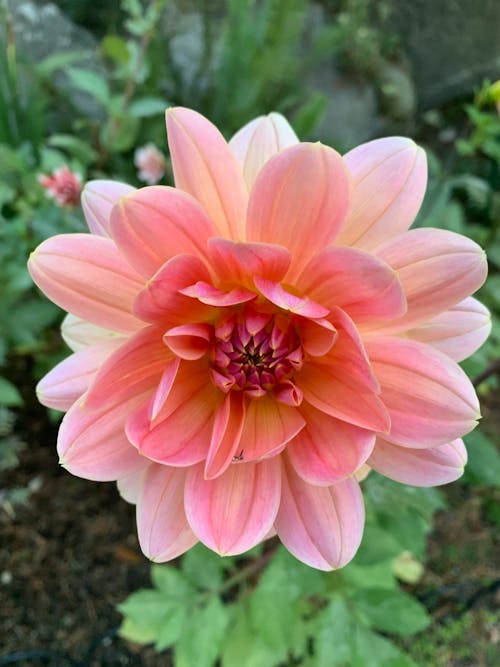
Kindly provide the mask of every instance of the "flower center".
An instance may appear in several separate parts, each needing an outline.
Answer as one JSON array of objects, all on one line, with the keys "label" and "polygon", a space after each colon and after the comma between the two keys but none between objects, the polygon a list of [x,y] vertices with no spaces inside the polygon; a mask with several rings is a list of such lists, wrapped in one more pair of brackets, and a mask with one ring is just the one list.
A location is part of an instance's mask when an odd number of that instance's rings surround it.
[{"label": "flower center", "polygon": [[213,345],[211,352],[213,381],[225,394],[232,389],[244,391],[247,396],[254,398],[262,397],[268,392],[274,392],[278,399],[283,392],[290,392],[292,387],[296,394],[292,402],[297,403],[297,391],[292,382],[293,373],[302,367],[304,355],[300,341],[289,319],[284,316],[248,310],[242,313],[234,314],[216,325]]}]

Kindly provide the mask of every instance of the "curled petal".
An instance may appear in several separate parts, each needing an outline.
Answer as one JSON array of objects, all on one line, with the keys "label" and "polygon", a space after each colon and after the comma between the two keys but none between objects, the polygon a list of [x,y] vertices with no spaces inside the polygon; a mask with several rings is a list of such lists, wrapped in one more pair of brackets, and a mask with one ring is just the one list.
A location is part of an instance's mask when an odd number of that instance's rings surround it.
[{"label": "curled petal", "polygon": [[275,457],[256,463],[234,464],[216,479],[205,479],[202,465],[189,469],[185,491],[185,507],[188,520],[195,534],[204,544],[221,555],[235,555],[245,552],[263,540],[272,528],[280,502],[281,477],[279,460]]},{"label": "curled petal", "polygon": [[229,146],[241,166],[248,188],[252,187],[257,175],[264,164],[274,155],[282,150],[299,142],[298,138],[286,119],[280,113],[272,112],[266,116],[262,116],[251,121],[237,132],[229,142]]},{"label": "curled petal", "polygon": [[367,341],[366,347],[373,368],[380,382],[382,390],[381,397],[391,416],[391,430],[385,439],[403,446],[418,448],[426,448],[444,444],[464,435],[473,429],[479,416],[479,405],[474,389],[466,375],[457,364],[448,357],[428,345],[415,341],[393,337],[383,337]]},{"label": "curled petal", "polygon": [[449,483],[456,480],[463,474],[463,470],[467,460],[467,453],[462,439],[456,439],[450,443],[426,449],[412,449],[397,446],[379,438],[368,462],[370,466],[380,473],[398,482],[415,486],[430,487]]},{"label": "curled petal", "polygon": [[274,243],[284,246],[291,252],[292,260],[290,271],[296,277],[316,252],[333,242],[338,235],[346,217],[349,201],[349,176],[343,160],[332,148],[318,144],[301,143],[284,150],[266,163],[259,173],[250,196],[247,217],[247,237],[249,241]]},{"label": "curled petal", "polygon": [[202,259],[206,259],[206,240],[217,233],[216,228],[197,201],[187,194],[171,187],[161,186],[153,186],[143,188],[124,198],[115,207],[111,215],[111,233],[118,247],[133,267],[142,275],[148,278],[157,272],[167,260],[179,254],[193,255]]},{"label": "curled petal", "polygon": [[53,301],[62,308],[93,324],[119,332],[132,332],[143,326],[132,314],[132,305],[136,296],[142,288],[142,282],[139,275],[123,260],[111,239],[86,234],[57,235],[46,240],[32,253],[28,265],[31,276],[40,289]]},{"label": "curled petal", "polygon": [[197,539],[188,525],[184,509],[184,497],[185,471],[152,464],[145,473],[142,489],[137,502],[137,525],[140,546],[144,554],[154,562],[163,562],[176,558],[196,544]]},{"label": "curled petal", "polygon": [[187,360],[193,360],[201,358],[208,350],[211,338],[211,332],[212,328],[208,324],[200,323],[198,324],[187,324],[174,327],[168,330],[163,336],[163,340],[177,357]]},{"label": "curled petal", "polygon": [[179,107],[168,109],[166,115],[168,139],[176,187],[189,193],[197,199],[222,235],[238,240],[244,240],[244,228],[245,214],[248,196],[246,186],[238,164],[223,137],[215,126],[197,112],[184,108]]},{"label": "curled petal", "polygon": [[409,139],[400,137],[394,137],[374,140],[358,146],[344,156],[353,184],[350,208],[348,218],[337,242],[340,245],[355,246],[359,248],[370,250],[386,240],[407,230],[414,220],[424,197],[427,180],[427,166],[425,152]]},{"label": "curled petal", "polygon": [[236,287],[228,291],[219,289],[204,281],[199,281],[178,291],[183,294],[210,306],[223,307],[232,306],[254,300],[257,296],[256,293],[240,287]]},{"label": "curled petal", "polygon": [[254,280],[255,285],[260,292],[270,301],[275,305],[283,309],[307,318],[324,318],[330,311],[320,304],[313,301],[307,297],[303,297],[297,296],[286,290],[278,283],[256,276]]},{"label": "curled petal", "polygon": [[205,466],[205,479],[212,479],[219,476],[227,469],[236,453],[240,441],[245,420],[246,406],[242,393],[229,392],[215,414],[209,449]]},{"label": "curled petal", "polygon": [[329,352],[336,341],[338,336],[337,330],[327,319],[318,319],[298,318],[295,324],[295,328],[300,338],[304,351],[312,356],[324,356]]},{"label": "curled petal", "polygon": [[124,339],[123,335],[108,329],[97,326],[70,313],[68,313],[63,320],[61,327],[61,335],[66,344],[75,352],[83,349],[91,345],[98,345],[102,343],[107,343],[111,341],[116,341],[119,345]]},{"label": "curled petal", "polygon": [[491,316],[489,310],[471,296],[453,307],[416,327],[408,331],[407,335],[411,338],[429,344],[459,362],[467,358],[480,348],[491,332]]},{"label": "curled petal", "polygon": [[296,474],[290,464],[285,461],[282,484],[282,494],[280,506],[275,525],[279,538],[290,552],[301,561],[313,567],[323,570],[331,570],[344,566],[353,558],[360,544],[364,523],[364,506],[358,483],[352,478],[341,481],[331,487],[315,486],[307,483]]},{"label": "curled petal", "polygon": [[86,183],[82,193],[81,200],[82,207],[86,221],[90,231],[94,234],[104,236],[110,236],[110,232],[109,228],[111,212],[114,205],[123,197],[129,195],[136,190],[135,188],[124,183],[106,180],[93,180]]}]

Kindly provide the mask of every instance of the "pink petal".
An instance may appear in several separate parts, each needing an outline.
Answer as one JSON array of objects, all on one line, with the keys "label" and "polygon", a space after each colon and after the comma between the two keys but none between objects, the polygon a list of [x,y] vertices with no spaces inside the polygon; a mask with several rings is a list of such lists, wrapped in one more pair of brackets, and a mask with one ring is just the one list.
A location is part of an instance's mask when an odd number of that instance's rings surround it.
[{"label": "pink petal", "polygon": [[65,411],[87,391],[98,370],[105,360],[116,348],[120,341],[104,343],[87,347],[73,354],[55,366],[38,384],[36,390],[38,400],[44,405],[53,409]]},{"label": "pink petal", "polygon": [[203,323],[181,325],[171,328],[164,334],[163,339],[164,343],[171,349],[174,354],[182,359],[189,360],[195,360],[201,358],[208,350],[211,338],[212,326]]},{"label": "pink petal", "polygon": [[45,241],[32,253],[28,265],[31,276],[39,288],[60,307],[98,326],[122,332],[132,332],[143,326],[132,314],[132,305],[136,296],[143,286],[139,276],[122,258],[111,240],[103,237],[84,234],[70,234],[55,236]]},{"label": "pink petal", "polygon": [[323,570],[332,570],[346,565],[354,556],[361,541],[364,523],[364,509],[362,497],[358,484],[354,479],[347,479],[329,487],[311,485],[300,478],[294,471],[291,465],[285,463],[283,476],[281,502],[275,525],[280,539],[288,550],[297,558],[310,566]]},{"label": "pink petal", "polygon": [[121,200],[113,210],[111,217],[111,233],[118,247],[133,267],[142,275],[148,278],[157,272],[167,260],[179,254],[190,254],[205,260],[207,238],[217,235],[217,230],[197,201],[184,192],[165,186],[152,186],[142,188],[131,195]]},{"label": "pink petal", "polygon": [[166,115],[168,139],[176,187],[189,193],[199,201],[222,235],[238,240],[244,240],[244,226],[247,197],[246,186],[239,167],[226,142],[215,126],[197,112],[184,108],[169,108]]},{"label": "pink petal", "polygon": [[194,322],[208,319],[213,313],[213,309],[190,297],[180,293],[180,290],[200,280],[210,280],[210,276],[204,264],[199,258],[188,255],[179,255],[169,260],[148,283],[144,289],[140,292],[134,304],[134,311],[139,318],[151,322],[166,322],[171,326],[176,323]]},{"label": "pink petal", "polygon": [[410,449],[392,444],[382,439],[377,439],[376,445],[368,462],[376,471],[396,481],[406,484],[428,487],[446,484],[456,480],[463,474],[463,470],[467,460],[467,452],[461,439],[457,439],[448,444],[426,449]]},{"label": "pink petal", "polygon": [[166,368],[173,358],[172,354],[162,341],[163,330],[150,325],[134,335],[109,356],[103,364],[95,377],[86,399],[86,405],[92,409],[116,400],[125,393],[129,394],[142,392],[148,389],[153,389],[157,384]]},{"label": "pink petal", "polygon": [[473,387],[465,374],[457,364],[448,357],[428,345],[415,341],[393,337],[380,337],[367,342],[366,347],[374,370],[382,387],[381,397],[391,416],[391,429],[386,439],[403,446],[418,448],[426,448],[444,444],[464,435],[473,429],[479,416],[479,405]]},{"label": "pink petal", "polygon": [[176,356],[166,367],[161,377],[160,381],[152,398],[150,404],[150,410],[148,416],[151,421],[155,419],[164,405],[171,391],[179,369],[181,360]]},{"label": "pink petal", "polygon": [[268,115],[257,118],[246,125],[235,134],[229,142],[229,146],[241,167],[249,189],[252,187],[257,175],[262,167],[271,157],[285,148],[298,143],[298,138],[286,119],[281,114],[274,112]]},{"label": "pink petal", "polygon": [[226,471],[236,453],[240,441],[245,420],[246,407],[243,395],[239,392],[229,392],[215,414],[210,444],[205,466],[205,479],[211,479],[216,478]]},{"label": "pink petal", "polygon": [[258,276],[254,276],[254,282],[256,287],[267,299],[280,308],[305,317],[312,318],[322,318],[329,314],[329,310],[320,304],[313,301],[307,297],[297,296],[286,290],[279,284]]},{"label": "pink petal", "polygon": [[61,327],[61,335],[66,344],[75,352],[86,348],[91,345],[97,345],[114,341],[118,344],[124,341],[124,336],[111,330],[99,327],[69,313],[64,318]]},{"label": "pink petal", "polygon": [[407,299],[408,307],[407,313],[393,325],[384,326],[384,331],[402,331],[436,315],[453,306],[478,289],[486,279],[487,271],[486,255],[478,245],[466,237],[444,230],[419,228],[408,232],[382,245],[377,251],[376,255],[397,271]]},{"label": "pink petal", "polygon": [[212,306],[220,307],[224,307],[236,305],[254,300],[257,296],[256,293],[243,288],[236,287],[227,291],[216,288],[211,284],[204,281],[199,281],[178,291],[182,294],[197,299],[202,303]]},{"label": "pink petal", "polygon": [[247,236],[249,241],[274,243],[284,246],[291,252],[293,277],[298,274],[316,252],[333,242],[338,235],[346,217],[349,201],[349,179],[347,170],[341,157],[331,148],[318,144],[302,143],[286,149],[267,162],[259,173],[250,196],[247,217]]},{"label": "pink petal", "polygon": [[188,520],[194,532],[204,544],[221,555],[235,555],[245,552],[263,540],[271,529],[275,519],[280,501],[281,477],[279,460],[275,457],[258,463],[247,463],[231,465],[224,474],[214,479],[205,479],[202,464],[188,471],[185,492],[185,507]]},{"label": "pink petal", "polygon": [[290,254],[285,248],[271,244],[257,243],[239,243],[220,238],[213,238],[208,241],[208,249],[215,269],[222,283],[235,283],[253,289],[253,276],[260,276],[269,280],[278,281],[283,278],[290,265]]},{"label": "pink petal", "polygon": [[105,236],[110,236],[109,227],[111,212],[114,205],[123,197],[129,195],[136,189],[128,184],[107,180],[93,180],[86,183],[81,196],[81,204],[89,229],[93,234]]},{"label": "pink petal", "polygon": [[152,465],[146,472],[140,496],[137,503],[137,522],[139,542],[143,553],[150,559],[156,562],[164,562],[179,556],[196,544],[197,539],[188,525],[184,509],[184,497],[185,471],[158,465]]},{"label": "pink petal", "polygon": [[274,455],[283,449],[287,443],[302,430],[306,422],[297,409],[276,401],[272,396],[267,395],[254,400],[250,400],[245,417],[243,431],[237,448],[238,452],[238,458],[244,461],[256,460]]},{"label": "pink petal", "polygon": [[344,158],[352,178],[353,185],[351,203],[348,218],[337,242],[340,245],[350,245],[369,250],[386,240],[407,230],[414,220],[424,197],[427,180],[427,169],[425,152],[409,139],[397,137],[372,140],[348,152]]},{"label": "pink petal", "polygon": [[407,335],[411,338],[427,343],[459,362],[473,354],[485,342],[491,331],[491,317],[488,309],[471,296],[450,309],[421,324],[415,328],[408,331]]},{"label": "pink petal", "polygon": [[334,484],[353,473],[366,461],[372,450],[375,442],[375,433],[336,419],[305,404],[299,409],[306,421],[306,426],[287,447],[287,454],[297,474],[304,480],[312,484],[321,486]]},{"label": "pink petal", "polygon": [[351,248],[336,247],[322,250],[311,260],[300,277],[297,286],[300,291],[328,308],[339,306],[356,322],[366,322],[374,319],[393,318],[403,315],[406,310],[406,299],[396,272],[386,264],[375,257],[363,251]]},{"label": "pink petal", "polygon": [[96,410],[89,410],[85,403],[85,396],[71,407],[63,419],[59,430],[57,447],[61,464],[74,475],[96,481],[115,481],[142,469],[146,463],[126,437],[124,428],[127,415],[147,399],[147,393],[124,397]]},{"label": "pink petal", "polygon": [[306,353],[312,356],[324,356],[329,352],[336,341],[338,336],[337,330],[327,319],[318,319],[314,320],[305,318],[297,318],[295,325],[295,329],[301,340],[302,347]]},{"label": "pink petal", "polygon": [[131,473],[128,475],[117,480],[117,488],[120,495],[126,502],[133,504],[137,504],[142,488],[146,470],[150,464],[144,458],[144,468],[136,472]]}]

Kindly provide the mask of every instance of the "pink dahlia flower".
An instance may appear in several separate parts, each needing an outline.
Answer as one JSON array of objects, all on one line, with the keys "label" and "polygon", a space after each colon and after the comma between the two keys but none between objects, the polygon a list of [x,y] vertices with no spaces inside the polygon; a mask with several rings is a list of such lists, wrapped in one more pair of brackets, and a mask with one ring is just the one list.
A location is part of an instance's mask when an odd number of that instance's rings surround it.
[{"label": "pink dahlia flower", "polygon": [[67,411],[57,439],[61,463],[73,474],[93,480],[116,480],[123,497],[136,504],[139,539],[145,555],[158,562],[175,558],[199,541],[221,554],[240,554],[275,533],[296,558],[324,570],[345,566],[360,546],[365,510],[356,476],[369,467],[400,482],[423,486],[442,484],[460,477],[467,456],[461,437],[475,427],[480,411],[472,385],[456,363],[479,347],[489,333],[489,312],[470,296],[486,279],[484,252],[466,237],[436,229],[409,229],[423,199],[426,183],[426,154],[410,140],[398,137],[371,141],[342,156],[321,143],[300,143],[285,119],[276,113],[254,120],[227,142],[211,123],[193,110],[178,108],[167,111],[167,127],[176,187],[154,186],[136,190],[124,184],[102,181],[89,182],[83,194],[83,204],[91,234],[60,235],[43,242],[28,262],[34,281],[54,302],[69,312],[62,331],[74,353],[50,372],[37,387],[42,404]]},{"label": "pink dahlia flower", "polygon": [[138,178],[149,185],[153,185],[159,182],[165,173],[166,165],[166,159],[162,152],[152,143],[148,143],[135,151],[134,158],[134,163],[138,170]]},{"label": "pink dahlia flower", "polygon": [[59,206],[70,208],[79,204],[82,184],[81,177],[78,173],[73,172],[66,164],[54,170],[51,175],[41,174],[38,177],[38,182],[45,190],[48,197],[54,199]]}]

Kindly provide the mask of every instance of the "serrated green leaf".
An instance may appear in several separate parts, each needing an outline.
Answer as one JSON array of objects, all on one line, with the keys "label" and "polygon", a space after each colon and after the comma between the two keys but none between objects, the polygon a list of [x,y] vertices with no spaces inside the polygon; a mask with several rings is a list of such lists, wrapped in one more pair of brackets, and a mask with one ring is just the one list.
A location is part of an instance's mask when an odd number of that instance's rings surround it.
[{"label": "serrated green leaf", "polygon": [[429,624],[431,619],[426,609],[412,596],[400,590],[391,591],[380,589],[367,589],[358,591],[351,597],[351,601],[356,605],[356,609],[362,616],[367,623],[378,630],[404,636],[416,634],[426,628]]},{"label": "serrated green leaf", "polygon": [[214,595],[204,607],[195,608],[188,616],[184,625],[182,634],[175,646],[174,661],[175,667],[212,667],[220,654],[225,633],[229,618],[229,612],[218,597]]},{"label": "serrated green leaf", "polygon": [[155,586],[167,600],[177,600],[184,601],[194,594],[194,589],[181,571],[174,567],[169,565],[165,565],[153,564],[151,571],[152,580]]},{"label": "serrated green leaf", "polygon": [[169,612],[164,616],[159,625],[157,633],[155,636],[156,642],[155,647],[157,651],[161,651],[174,644],[181,636],[186,620],[188,613],[188,606],[173,606],[170,612]]},{"label": "serrated green leaf", "polygon": [[221,659],[223,667],[274,667],[280,662],[281,654],[270,649],[254,631],[251,624],[248,608],[246,604],[235,605],[224,644]]},{"label": "serrated green leaf", "polygon": [[373,586],[373,582],[376,581],[378,587],[390,590],[396,588],[396,582],[390,560],[387,560],[363,566],[355,562],[351,562],[338,573],[344,583],[355,588],[365,589]]},{"label": "serrated green leaf", "polygon": [[352,651],[351,662],[347,667],[418,667],[414,661],[405,653],[389,640],[369,630],[358,625],[355,629],[351,638]]},{"label": "serrated green leaf", "polygon": [[333,599],[326,609],[321,612],[316,622],[317,630],[315,634],[314,652],[313,667],[351,667],[351,650],[350,639],[353,631],[354,621],[343,599],[338,596]]},{"label": "serrated green leaf", "polygon": [[152,623],[142,623],[130,618],[125,618],[120,627],[119,634],[127,640],[141,644],[146,644],[154,642],[159,631],[159,625]]},{"label": "serrated green leaf", "polygon": [[182,571],[187,579],[199,589],[217,590],[221,583],[226,560],[219,556],[202,545],[198,544],[184,555],[182,562]]},{"label": "serrated green leaf", "polygon": [[131,594],[118,608],[123,615],[139,624],[151,624],[158,625],[164,616],[170,612],[173,606],[173,601],[168,599],[165,594],[157,590],[145,589],[141,589]]},{"label": "serrated green leaf", "polygon": [[16,386],[9,381],[5,378],[0,376],[0,405],[11,407],[15,407],[23,405],[23,400]]}]

